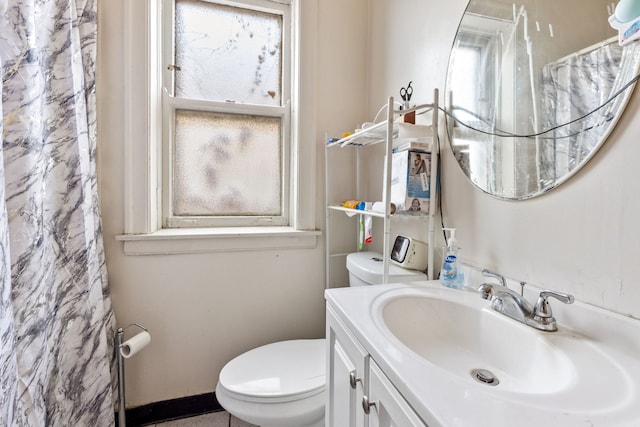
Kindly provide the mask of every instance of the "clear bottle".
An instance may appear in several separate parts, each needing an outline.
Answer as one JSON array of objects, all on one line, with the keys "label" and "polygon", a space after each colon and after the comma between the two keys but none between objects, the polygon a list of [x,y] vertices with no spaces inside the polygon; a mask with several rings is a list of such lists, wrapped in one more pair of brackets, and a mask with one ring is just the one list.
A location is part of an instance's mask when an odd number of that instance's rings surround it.
[{"label": "clear bottle", "polygon": [[456,247],[455,228],[443,228],[444,232],[450,231],[450,236],[447,240],[447,244],[444,249],[444,257],[442,267],[440,274],[440,282],[443,286],[456,289],[462,288],[464,284],[464,275],[460,267],[458,255],[459,255],[459,247]]}]

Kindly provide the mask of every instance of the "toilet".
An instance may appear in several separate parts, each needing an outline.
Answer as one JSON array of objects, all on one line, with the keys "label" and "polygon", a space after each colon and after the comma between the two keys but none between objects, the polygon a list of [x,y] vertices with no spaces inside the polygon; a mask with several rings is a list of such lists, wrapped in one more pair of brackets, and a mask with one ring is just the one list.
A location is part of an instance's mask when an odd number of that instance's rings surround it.
[{"label": "toilet", "polygon": [[[325,354],[325,339],[311,339],[307,340],[291,340],[272,343],[247,351],[228,362],[221,371],[216,389],[216,397],[221,406],[229,413],[246,422],[262,427],[324,427],[326,371]],[[359,286],[382,283],[383,268],[381,254],[373,252],[359,252],[347,255],[347,266],[349,273],[349,286]],[[395,265],[389,265],[389,282],[403,282],[421,280],[426,280],[426,275],[420,272],[404,269]]]},{"label": "toilet", "polygon": [[216,399],[227,412],[244,421],[262,427],[300,427],[305,426],[324,427],[325,387],[325,339],[314,340],[290,340],[268,344],[248,351],[233,359],[225,365],[221,371],[216,389]]},{"label": "toilet", "polygon": [[[349,286],[359,286],[375,284],[381,284],[383,281],[383,268],[382,255],[375,252],[357,252],[348,254],[346,263],[349,274]],[[420,271],[405,269],[392,263],[389,264],[388,283],[405,282],[410,282],[422,280],[427,280],[426,274]]]}]

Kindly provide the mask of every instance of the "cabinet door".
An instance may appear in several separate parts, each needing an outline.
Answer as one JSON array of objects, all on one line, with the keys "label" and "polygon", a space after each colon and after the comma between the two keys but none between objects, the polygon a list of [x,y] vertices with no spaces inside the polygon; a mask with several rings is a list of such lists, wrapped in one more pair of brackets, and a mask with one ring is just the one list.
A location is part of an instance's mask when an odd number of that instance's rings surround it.
[{"label": "cabinet door", "polygon": [[369,363],[370,376],[369,374],[369,395],[364,397],[362,403],[364,408],[369,410],[369,427],[425,427],[426,425],[417,415],[391,383],[372,359]]},{"label": "cabinet door", "polygon": [[328,346],[327,363],[328,383],[327,390],[328,400],[326,408],[326,427],[365,427],[367,419],[362,408],[361,403],[364,393],[364,387],[366,383],[367,365],[367,353],[328,309],[327,314],[327,340]]}]

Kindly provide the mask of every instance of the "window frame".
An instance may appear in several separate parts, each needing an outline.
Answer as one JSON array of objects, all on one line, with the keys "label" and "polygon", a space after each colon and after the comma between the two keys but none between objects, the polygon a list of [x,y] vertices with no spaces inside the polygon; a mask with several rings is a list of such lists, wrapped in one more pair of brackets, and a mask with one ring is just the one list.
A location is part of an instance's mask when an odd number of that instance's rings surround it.
[{"label": "window frame", "polygon": [[[290,199],[291,131],[290,109],[291,104],[292,50],[292,6],[290,1],[256,0],[199,0],[205,2],[278,15],[282,16],[281,81],[281,105],[277,106],[201,100],[182,98],[175,95],[176,73],[180,72],[173,67],[175,60],[175,16],[176,0],[163,0],[163,28],[168,30],[162,31],[162,99],[163,117],[162,146],[162,219],[164,228],[222,227],[237,226],[288,226],[291,218],[289,197]],[[177,215],[173,214],[175,141],[176,110],[273,117],[280,119],[280,179],[281,215],[229,216],[195,216]]]},{"label": "window frame", "polygon": [[292,63],[290,119],[291,123],[290,166],[290,220],[288,226],[207,227],[172,229],[162,227],[162,179],[160,162],[162,158],[161,125],[162,110],[160,93],[162,73],[160,38],[162,34],[161,16],[162,0],[125,0],[124,45],[124,106],[123,111],[124,133],[124,231],[116,239],[124,242],[124,254],[137,255],[303,248],[315,248],[321,233],[316,227],[316,141],[318,137],[316,128],[317,22],[318,0],[290,0],[292,21],[292,47],[296,52]]}]

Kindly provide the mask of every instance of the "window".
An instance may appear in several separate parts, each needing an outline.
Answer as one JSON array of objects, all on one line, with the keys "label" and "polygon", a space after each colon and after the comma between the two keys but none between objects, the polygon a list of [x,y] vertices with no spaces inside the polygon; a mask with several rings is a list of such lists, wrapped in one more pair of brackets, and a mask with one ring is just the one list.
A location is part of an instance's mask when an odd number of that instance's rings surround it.
[{"label": "window", "polygon": [[126,254],[157,254],[225,250],[243,250],[314,247],[320,232],[315,229],[316,163],[315,82],[316,76],[317,0],[125,0],[125,47],[125,233],[116,237],[123,241]]},{"label": "window", "polygon": [[[494,112],[492,106],[495,101],[494,97],[497,75],[496,71],[499,67],[500,56],[499,45],[499,38],[494,35],[489,36],[472,32],[465,32],[461,28],[458,43],[454,46],[453,53],[456,66],[451,73],[450,81],[451,89],[455,97],[455,105],[463,109],[456,116],[465,123],[472,124],[478,121],[491,121]],[[485,76],[484,80],[479,80],[477,76]]]},{"label": "window", "polygon": [[247,2],[240,0],[222,3],[212,0],[166,0],[164,10],[168,11],[164,26],[173,30],[164,32],[163,117],[167,122],[163,128],[163,218],[165,227],[289,225],[288,202],[290,126],[289,114],[291,49],[290,5],[267,0]]}]

